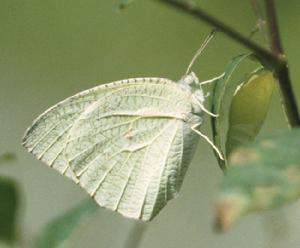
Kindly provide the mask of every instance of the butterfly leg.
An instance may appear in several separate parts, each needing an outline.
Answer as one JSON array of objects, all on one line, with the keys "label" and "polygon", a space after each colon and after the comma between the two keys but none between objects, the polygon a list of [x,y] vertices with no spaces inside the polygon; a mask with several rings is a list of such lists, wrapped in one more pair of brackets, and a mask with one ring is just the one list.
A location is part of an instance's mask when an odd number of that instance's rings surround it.
[{"label": "butterfly leg", "polygon": [[222,74],[218,76],[208,80],[200,82],[199,85],[201,86],[207,84],[213,83],[217,80],[223,77],[224,75],[224,73],[222,73]]},{"label": "butterfly leg", "polygon": [[199,101],[198,103],[199,105],[202,110],[209,115],[213,117],[218,117],[218,114],[215,114],[211,112],[204,107],[204,105],[202,105]]},{"label": "butterfly leg", "polygon": [[199,127],[201,123],[198,123],[194,125],[190,128],[200,136],[206,140],[209,144],[215,151],[218,155],[221,160],[224,160],[224,158],[221,152],[213,143],[209,138],[209,137],[204,134],[197,129],[197,127]]}]

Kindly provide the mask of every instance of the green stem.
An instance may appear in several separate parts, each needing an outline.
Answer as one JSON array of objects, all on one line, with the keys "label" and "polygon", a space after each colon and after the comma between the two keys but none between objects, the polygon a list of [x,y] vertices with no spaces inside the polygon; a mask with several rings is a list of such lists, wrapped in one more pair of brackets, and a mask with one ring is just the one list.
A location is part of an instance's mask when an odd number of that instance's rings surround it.
[{"label": "green stem", "polygon": [[[185,12],[200,19],[210,25],[216,28],[232,39],[243,45],[254,53],[266,67],[274,71],[279,83],[282,94],[284,107],[290,127],[300,127],[300,119],[294,94],[292,90],[287,63],[284,56],[282,56],[283,53],[272,52],[256,44],[243,35],[221,21],[207,13],[196,5],[184,0],[157,0],[168,5],[169,5]],[[276,49],[281,49],[279,37],[273,2],[272,0],[265,0],[267,6],[268,18],[270,31],[276,31],[272,37]]]}]

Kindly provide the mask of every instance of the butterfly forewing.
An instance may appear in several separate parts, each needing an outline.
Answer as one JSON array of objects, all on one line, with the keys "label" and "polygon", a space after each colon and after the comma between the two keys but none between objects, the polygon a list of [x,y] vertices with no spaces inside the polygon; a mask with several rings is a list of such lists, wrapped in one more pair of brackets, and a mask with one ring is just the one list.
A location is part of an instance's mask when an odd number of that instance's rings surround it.
[{"label": "butterfly forewing", "polygon": [[190,99],[190,92],[184,91],[174,82],[164,79],[151,78],[149,79],[140,79],[124,80],[125,83],[113,83],[95,88],[76,95],[55,106],[37,119],[33,126],[28,131],[24,141],[25,146],[40,159],[71,178],[82,186],[100,205],[118,212],[128,217],[146,220],[152,219],[166,203],[176,195],[179,189],[193,150],[197,137],[190,129],[191,123],[190,118],[192,110]]},{"label": "butterfly forewing", "polygon": [[[121,89],[130,85],[135,85],[149,82],[167,84],[173,83],[171,80],[154,78],[144,78],[140,79],[133,79],[123,80],[99,86],[93,88],[79,93],[73,96],[68,98],[49,109],[37,118],[32,125],[26,132],[23,139],[23,145],[39,159],[61,172],[61,173],[65,171],[67,165],[63,156],[63,151],[66,141],[67,134],[78,118],[87,108],[104,96],[109,93],[114,89]],[[73,177],[73,174],[69,169],[67,175]]]}]

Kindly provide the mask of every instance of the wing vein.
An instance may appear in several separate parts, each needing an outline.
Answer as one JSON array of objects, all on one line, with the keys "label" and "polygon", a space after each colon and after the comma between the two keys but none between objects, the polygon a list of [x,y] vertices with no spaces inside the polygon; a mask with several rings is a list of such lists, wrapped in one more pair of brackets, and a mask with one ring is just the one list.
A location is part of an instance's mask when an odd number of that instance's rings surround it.
[{"label": "wing vein", "polygon": [[[139,147],[134,150],[139,150],[147,146],[152,144],[165,130],[165,128],[160,132],[149,141],[147,142],[142,143]],[[75,174],[78,176],[81,176],[91,165],[91,164],[99,158],[102,154],[103,153],[99,153],[94,159],[89,162],[83,170],[82,172],[81,170],[79,174]],[[124,147],[120,149],[119,152],[113,155],[114,156],[121,152],[126,151],[126,152],[130,151],[134,151],[131,149],[129,149],[125,147]],[[127,131],[120,135],[120,136],[113,139],[114,140],[118,139],[127,133],[129,131]],[[105,152],[108,150],[106,149],[104,152]],[[112,158],[111,156],[108,160]],[[166,126],[168,126],[167,123]]]},{"label": "wing vein", "polygon": [[[63,120],[61,119],[58,121],[53,125],[44,133],[42,134],[44,135],[41,135],[29,149],[30,152],[34,150],[37,145],[46,137],[50,134],[50,132],[54,130],[58,125],[62,123]],[[26,144],[27,142],[25,141],[24,143]]]},{"label": "wing vein", "polygon": [[[162,131],[161,131],[144,146],[144,147],[148,147],[167,130],[172,123],[172,121],[169,121],[171,122],[165,124],[165,126]],[[120,197],[116,205],[116,209],[117,209],[120,203],[122,197],[128,185],[129,180],[132,174],[130,173],[128,177],[127,178],[126,184],[125,184],[122,192],[123,192],[120,196]],[[111,167],[110,166],[109,173],[105,173],[105,177],[104,179],[102,178],[100,182],[99,182],[97,187],[95,191],[93,192],[95,196],[96,193],[99,189],[101,185],[104,181],[108,174],[112,171],[113,168]],[[111,158],[117,154],[119,154],[124,151],[122,150],[119,151],[119,152],[115,154],[106,161],[106,163],[110,162]],[[146,156],[147,151],[144,156],[143,163],[141,167],[143,167],[143,166]],[[131,157],[131,155],[134,151],[129,153]],[[125,160],[125,164],[126,162],[129,157],[127,157],[127,159]],[[113,166],[115,166],[116,163],[115,162]],[[133,169],[132,168],[131,172],[133,171]]]},{"label": "wing vein", "polygon": [[73,123],[70,124],[70,125],[61,132],[57,135],[59,136],[56,136],[54,140],[45,148],[43,152],[39,154],[38,159],[40,160],[51,147],[66,133],[73,125]]},{"label": "wing vein", "polygon": [[[138,117],[133,120],[132,120],[125,122],[120,123],[105,129],[101,130],[100,130],[93,135],[95,135],[100,133],[101,134],[106,138],[108,138],[103,133],[103,132],[114,129],[115,128],[123,126],[127,124],[131,124],[141,118],[139,117]],[[85,149],[71,158],[70,157],[69,162],[73,161],[75,159],[79,156],[83,154],[85,152],[99,144],[101,143],[99,142],[95,142],[90,146]],[[78,136],[74,139],[70,139],[69,138],[68,143],[73,141],[79,138],[81,138],[85,136],[86,135],[80,135],[82,136]],[[116,138],[118,138],[127,133],[124,133],[120,136]]]},{"label": "wing vein", "polygon": [[[144,201],[146,201],[146,197],[148,192],[151,181],[151,180],[152,179],[148,180],[145,193],[144,196],[142,204],[140,209],[139,218],[141,218],[143,212],[143,208],[144,208],[146,202]],[[176,132],[173,132],[175,133],[174,136],[175,138]],[[170,122],[172,125],[172,121],[174,120],[170,121]],[[177,131],[177,128],[173,129]],[[167,130],[165,129],[163,132],[164,132]],[[171,141],[170,144],[172,143]],[[173,138],[172,139],[173,141]]]},{"label": "wing vein", "polygon": [[162,100],[169,102],[171,102],[170,99],[160,96],[154,96],[143,94],[128,94],[121,96],[124,97],[143,97]]}]

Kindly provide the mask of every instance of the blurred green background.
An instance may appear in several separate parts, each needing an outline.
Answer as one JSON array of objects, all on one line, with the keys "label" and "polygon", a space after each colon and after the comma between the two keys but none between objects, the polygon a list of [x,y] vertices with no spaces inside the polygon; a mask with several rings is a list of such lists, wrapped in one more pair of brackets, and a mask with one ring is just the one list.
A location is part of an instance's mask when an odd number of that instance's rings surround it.
[{"label": "blurred green background", "polygon": [[[18,234],[21,239],[21,247],[30,247],[35,236],[48,221],[79,203],[88,196],[75,184],[43,164],[28,153],[20,146],[22,135],[35,117],[57,102],[80,91],[99,84],[126,78],[151,76],[166,77],[176,80],[180,78],[193,55],[210,30],[208,26],[191,17],[150,0],[136,0],[133,5],[121,12],[117,11],[118,0],[111,1],[95,0],[1,0],[0,17],[0,153],[15,152],[18,160],[0,166],[0,175],[16,180],[19,185],[21,206],[18,211]],[[217,193],[218,183],[222,175],[210,148],[202,139],[198,146],[197,152],[189,169],[179,197],[171,201],[153,221],[148,223],[140,248],[159,247],[163,248],[176,247],[207,247],[214,248],[241,247],[245,248],[262,247],[300,247],[300,201],[280,209],[247,216],[225,234],[216,234],[213,230],[214,203]],[[80,226],[71,237],[70,247],[99,247],[107,248],[122,247],[135,222],[108,210],[99,209],[95,215]],[[291,76],[298,101],[300,100],[299,40],[300,34],[300,0],[276,1],[283,43],[290,63]],[[219,33],[193,68],[202,81],[220,74],[230,58],[246,50]],[[233,0],[198,0],[200,5],[205,9],[247,35],[251,32],[255,25],[255,18],[252,12],[249,1]],[[286,128],[277,93],[276,93],[265,125],[260,135],[266,134],[278,129]],[[208,117],[203,127],[203,132],[210,133]],[[249,67],[243,66],[244,72]]]}]

